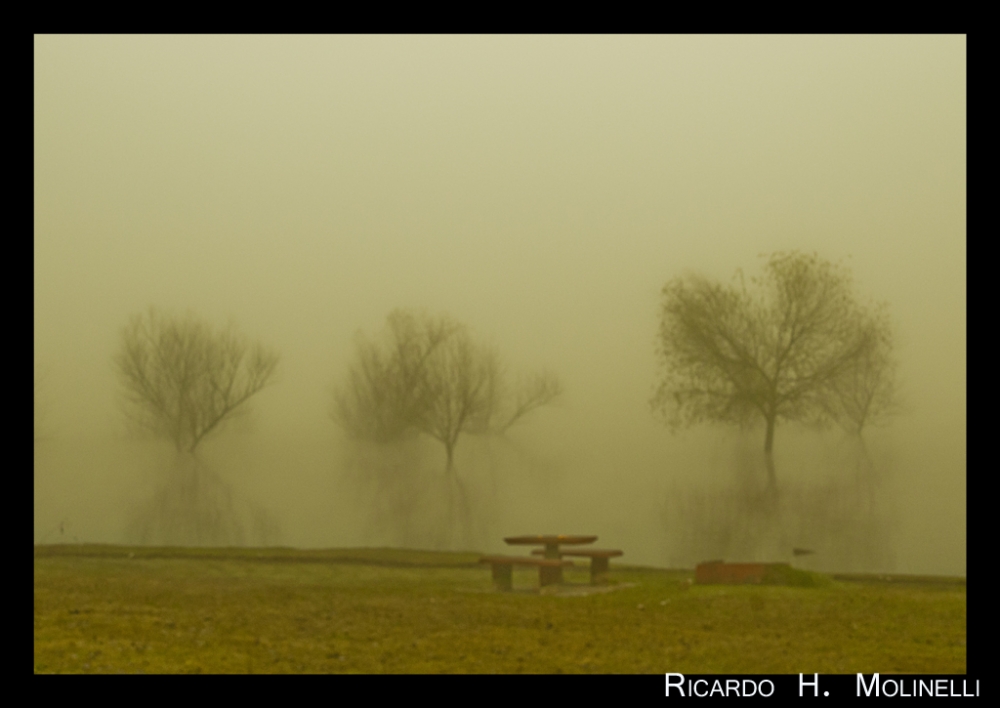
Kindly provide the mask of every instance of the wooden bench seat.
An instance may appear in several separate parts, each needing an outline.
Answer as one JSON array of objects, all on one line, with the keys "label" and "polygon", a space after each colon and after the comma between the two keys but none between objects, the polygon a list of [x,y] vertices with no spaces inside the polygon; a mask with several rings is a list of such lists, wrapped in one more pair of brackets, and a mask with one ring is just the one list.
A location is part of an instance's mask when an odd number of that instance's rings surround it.
[{"label": "wooden bench seat", "polygon": [[535,566],[539,568],[539,582],[540,586],[562,583],[562,567],[571,566],[573,562],[568,560],[515,556],[492,555],[480,557],[480,563],[490,563],[492,567],[492,577],[495,587],[500,590],[509,591],[513,589],[512,578],[513,565],[522,565]]},{"label": "wooden bench seat", "polygon": [[[559,551],[560,556],[591,557],[591,584],[598,584],[606,582],[609,570],[609,558],[623,555],[623,551],[612,549],[596,549],[592,548],[580,549],[566,549],[560,548]],[[545,551],[541,549],[532,550],[532,554],[541,555]]]}]

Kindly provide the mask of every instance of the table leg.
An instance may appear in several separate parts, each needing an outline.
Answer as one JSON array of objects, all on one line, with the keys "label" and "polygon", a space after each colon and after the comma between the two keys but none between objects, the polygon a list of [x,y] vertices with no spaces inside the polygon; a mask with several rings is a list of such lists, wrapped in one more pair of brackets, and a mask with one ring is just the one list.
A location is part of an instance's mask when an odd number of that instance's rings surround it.
[{"label": "table leg", "polygon": [[[562,566],[554,567],[540,567],[540,586],[555,585],[562,584],[563,580]],[[560,560],[559,545],[555,543],[546,544],[544,558]]]},{"label": "table leg", "polygon": [[538,568],[540,573],[539,578],[540,586],[556,585],[562,583],[562,566],[547,567],[543,565]]},{"label": "table leg", "polygon": [[507,591],[512,591],[512,573],[513,565],[508,563],[507,564],[499,563],[492,563],[492,577],[495,589]]},{"label": "table leg", "polygon": [[595,585],[603,583],[607,580],[609,569],[609,559],[606,557],[593,557],[591,561],[591,583]]}]

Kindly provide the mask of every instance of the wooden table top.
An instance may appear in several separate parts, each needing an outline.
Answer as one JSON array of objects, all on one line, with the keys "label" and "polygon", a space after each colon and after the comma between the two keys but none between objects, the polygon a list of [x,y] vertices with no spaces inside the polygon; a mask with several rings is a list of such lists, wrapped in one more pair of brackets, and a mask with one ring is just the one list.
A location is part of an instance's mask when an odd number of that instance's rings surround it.
[{"label": "wooden table top", "polygon": [[598,536],[570,535],[529,535],[523,536],[504,537],[504,541],[508,544],[513,545],[548,545],[563,544],[572,545],[592,543],[597,540]]}]

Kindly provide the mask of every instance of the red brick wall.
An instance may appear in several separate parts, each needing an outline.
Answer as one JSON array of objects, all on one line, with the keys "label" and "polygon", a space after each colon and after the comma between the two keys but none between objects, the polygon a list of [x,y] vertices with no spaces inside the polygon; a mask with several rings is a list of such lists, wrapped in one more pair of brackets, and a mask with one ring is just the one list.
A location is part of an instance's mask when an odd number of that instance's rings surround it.
[{"label": "red brick wall", "polygon": [[785,563],[726,563],[719,561],[712,561],[697,565],[695,571],[695,582],[701,584],[726,584],[759,583],[763,582],[768,569],[778,566],[789,566]]}]

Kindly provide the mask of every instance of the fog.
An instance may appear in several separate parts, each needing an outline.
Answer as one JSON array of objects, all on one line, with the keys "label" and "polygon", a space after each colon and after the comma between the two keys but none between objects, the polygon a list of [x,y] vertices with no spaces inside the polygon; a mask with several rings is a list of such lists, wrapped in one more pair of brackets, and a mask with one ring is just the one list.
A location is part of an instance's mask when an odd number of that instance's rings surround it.
[{"label": "fog", "polygon": [[[565,393],[500,436],[461,438],[455,462],[475,501],[474,550],[503,550],[505,534],[596,533],[601,547],[624,549],[623,562],[689,567],[699,560],[757,558],[764,552],[740,541],[741,526],[711,535],[738,515],[740,468],[763,445],[763,431],[706,424],[672,435],[648,404],[660,372],[655,352],[661,288],[688,271],[727,281],[738,268],[759,273],[761,254],[796,249],[849,265],[860,296],[886,302],[893,320],[905,409],[889,426],[865,434],[880,476],[875,527],[854,524],[849,497],[831,491],[851,476],[841,434],[778,424],[774,454],[788,514],[783,542],[817,551],[799,562],[808,569],[966,574],[966,42],[964,36],[390,36],[36,36],[34,48],[34,342],[38,438],[34,448],[34,542],[136,543],[135,524],[169,471],[170,447],[127,427],[112,361],[130,317],[151,307],[236,327],[281,354],[276,381],[250,400],[251,413],[219,430],[198,453],[231,489],[237,515],[245,516],[246,541],[304,547],[433,545],[422,524],[435,513],[434,495],[419,491],[445,463],[440,444],[416,440],[411,451],[359,450],[330,419],[331,391],[348,374],[357,331],[376,337],[395,307],[449,315],[501,352],[511,372],[549,369],[559,374]],[[379,488],[377,468],[392,454],[402,455],[410,492]],[[399,495],[424,505],[413,517],[400,518]]]}]

